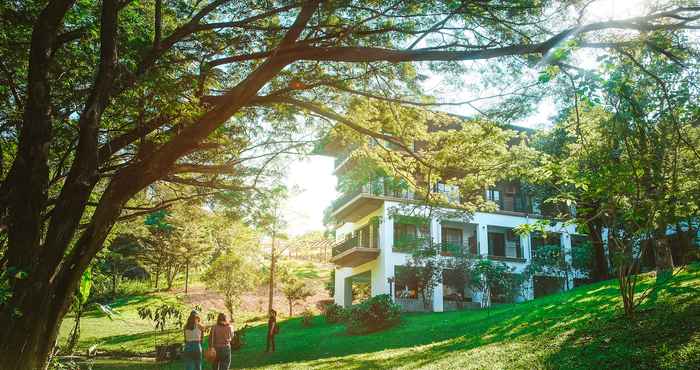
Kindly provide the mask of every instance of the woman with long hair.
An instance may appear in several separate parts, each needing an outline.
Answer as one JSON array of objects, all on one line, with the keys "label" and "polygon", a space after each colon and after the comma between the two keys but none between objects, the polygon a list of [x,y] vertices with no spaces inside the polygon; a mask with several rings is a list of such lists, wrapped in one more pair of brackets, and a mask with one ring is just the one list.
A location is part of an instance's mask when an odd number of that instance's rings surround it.
[{"label": "woman with long hair", "polygon": [[231,355],[231,349],[230,345],[233,334],[233,329],[226,316],[224,313],[219,313],[216,324],[212,327],[209,339],[209,346],[215,349],[216,353],[216,360],[213,364],[213,370],[228,370],[230,365]]},{"label": "woman with long hair", "polygon": [[185,366],[185,370],[202,370],[201,361],[202,349],[201,344],[203,339],[204,329],[200,322],[198,311],[194,310],[190,314],[184,328],[184,334],[185,346],[183,355]]}]

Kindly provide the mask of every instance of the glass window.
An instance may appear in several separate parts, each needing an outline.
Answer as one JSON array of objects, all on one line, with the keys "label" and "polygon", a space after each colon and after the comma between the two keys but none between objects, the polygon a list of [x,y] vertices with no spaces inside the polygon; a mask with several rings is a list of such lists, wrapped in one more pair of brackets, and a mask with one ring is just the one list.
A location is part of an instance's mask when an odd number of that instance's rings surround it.
[{"label": "glass window", "polygon": [[499,233],[489,232],[488,235],[488,243],[489,255],[496,256],[501,256],[506,257],[505,250],[505,236],[503,233]]},{"label": "glass window", "polygon": [[463,234],[462,229],[445,227],[442,230],[442,241],[450,244],[461,245],[463,241]]},{"label": "glass window", "polygon": [[487,200],[492,201],[496,203],[500,203],[501,198],[501,194],[499,190],[491,189],[489,190],[487,190]]}]

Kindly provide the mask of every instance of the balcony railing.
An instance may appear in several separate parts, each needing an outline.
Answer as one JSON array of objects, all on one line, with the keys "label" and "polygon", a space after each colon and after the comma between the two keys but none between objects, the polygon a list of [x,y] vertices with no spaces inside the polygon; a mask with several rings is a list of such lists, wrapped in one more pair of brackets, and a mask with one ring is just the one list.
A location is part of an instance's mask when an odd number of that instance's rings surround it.
[{"label": "balcony railing", "polygon": [[[520,192],[512,195],[504,195],[495,203],[499,205],[499,210],[506,211],[528,213],[533,214],[533,208],[529,198],[525,193]],[[505,197],[512,197],[512,200],[506,201]]]},{"label": "balcony railing", "polygon": [[356,148],[354,147],[353,147],[344,152],[335,158],[334,163],[334,168],[337,169],[345,161],[350,157]]},{"label": "balcony railing", "polygon": [[359,238],[356,236],[339,243],[332,247],[332,256],[336,256],[344,252],[353,248],[358,247]]},{"label": "balcony railing", "polygon": [[333,202],[332,207],[333,211],[336,211],[360,194],[364,194],[370,196],[382,196],[410,200],[419,199],[413,192],[403,187],[388,183],[384,179],[380,178],[381,179],[374,180],[355,189],[344,193],[337,199]]}]

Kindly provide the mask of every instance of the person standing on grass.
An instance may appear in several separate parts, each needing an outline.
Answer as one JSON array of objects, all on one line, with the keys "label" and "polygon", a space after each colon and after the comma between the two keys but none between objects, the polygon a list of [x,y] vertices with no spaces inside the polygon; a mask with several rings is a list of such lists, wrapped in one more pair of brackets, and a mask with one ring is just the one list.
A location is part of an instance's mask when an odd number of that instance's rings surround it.
[{"label": "person standing on grass", "polygon": [[233,331],[232,327],[224,313],[219,313],[216,324],[212,327],[209,339],[209,346],[215,349],[217,356],[216,360],[213,364],[213,370],[228,370],[230,365],[231,357],[231,348],[230,344],[233,336]]},{"label": "person standing on grass", "polygon": [[201,320],[197,310],[192,310],[188,318],[184,330],[184,336],[185,344],[183,356],[185,366],[185,370],[202,370],[201,363],[202,348],[201,345],[203,338],[204,329],[200,322]]},{"label": "person standing on grass", "polygon": [[276,321],[276,310],[270,310],[268,323],[267,340],[267,347],[266,352],[275,352],[275,337],[279,332],[279,328]]}]

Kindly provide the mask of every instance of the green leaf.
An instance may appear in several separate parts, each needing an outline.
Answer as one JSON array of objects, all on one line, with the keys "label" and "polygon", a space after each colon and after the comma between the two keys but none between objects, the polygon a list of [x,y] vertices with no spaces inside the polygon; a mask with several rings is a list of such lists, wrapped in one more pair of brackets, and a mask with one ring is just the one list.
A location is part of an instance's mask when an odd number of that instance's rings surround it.
[{"label": "green leaf", "polygon": [[89,297],[92,284],[92,277],[91,268],[88,268],[83,274],[81,278],[80,284],[78,290],[78,294],[81,304],[85,304]]}]

